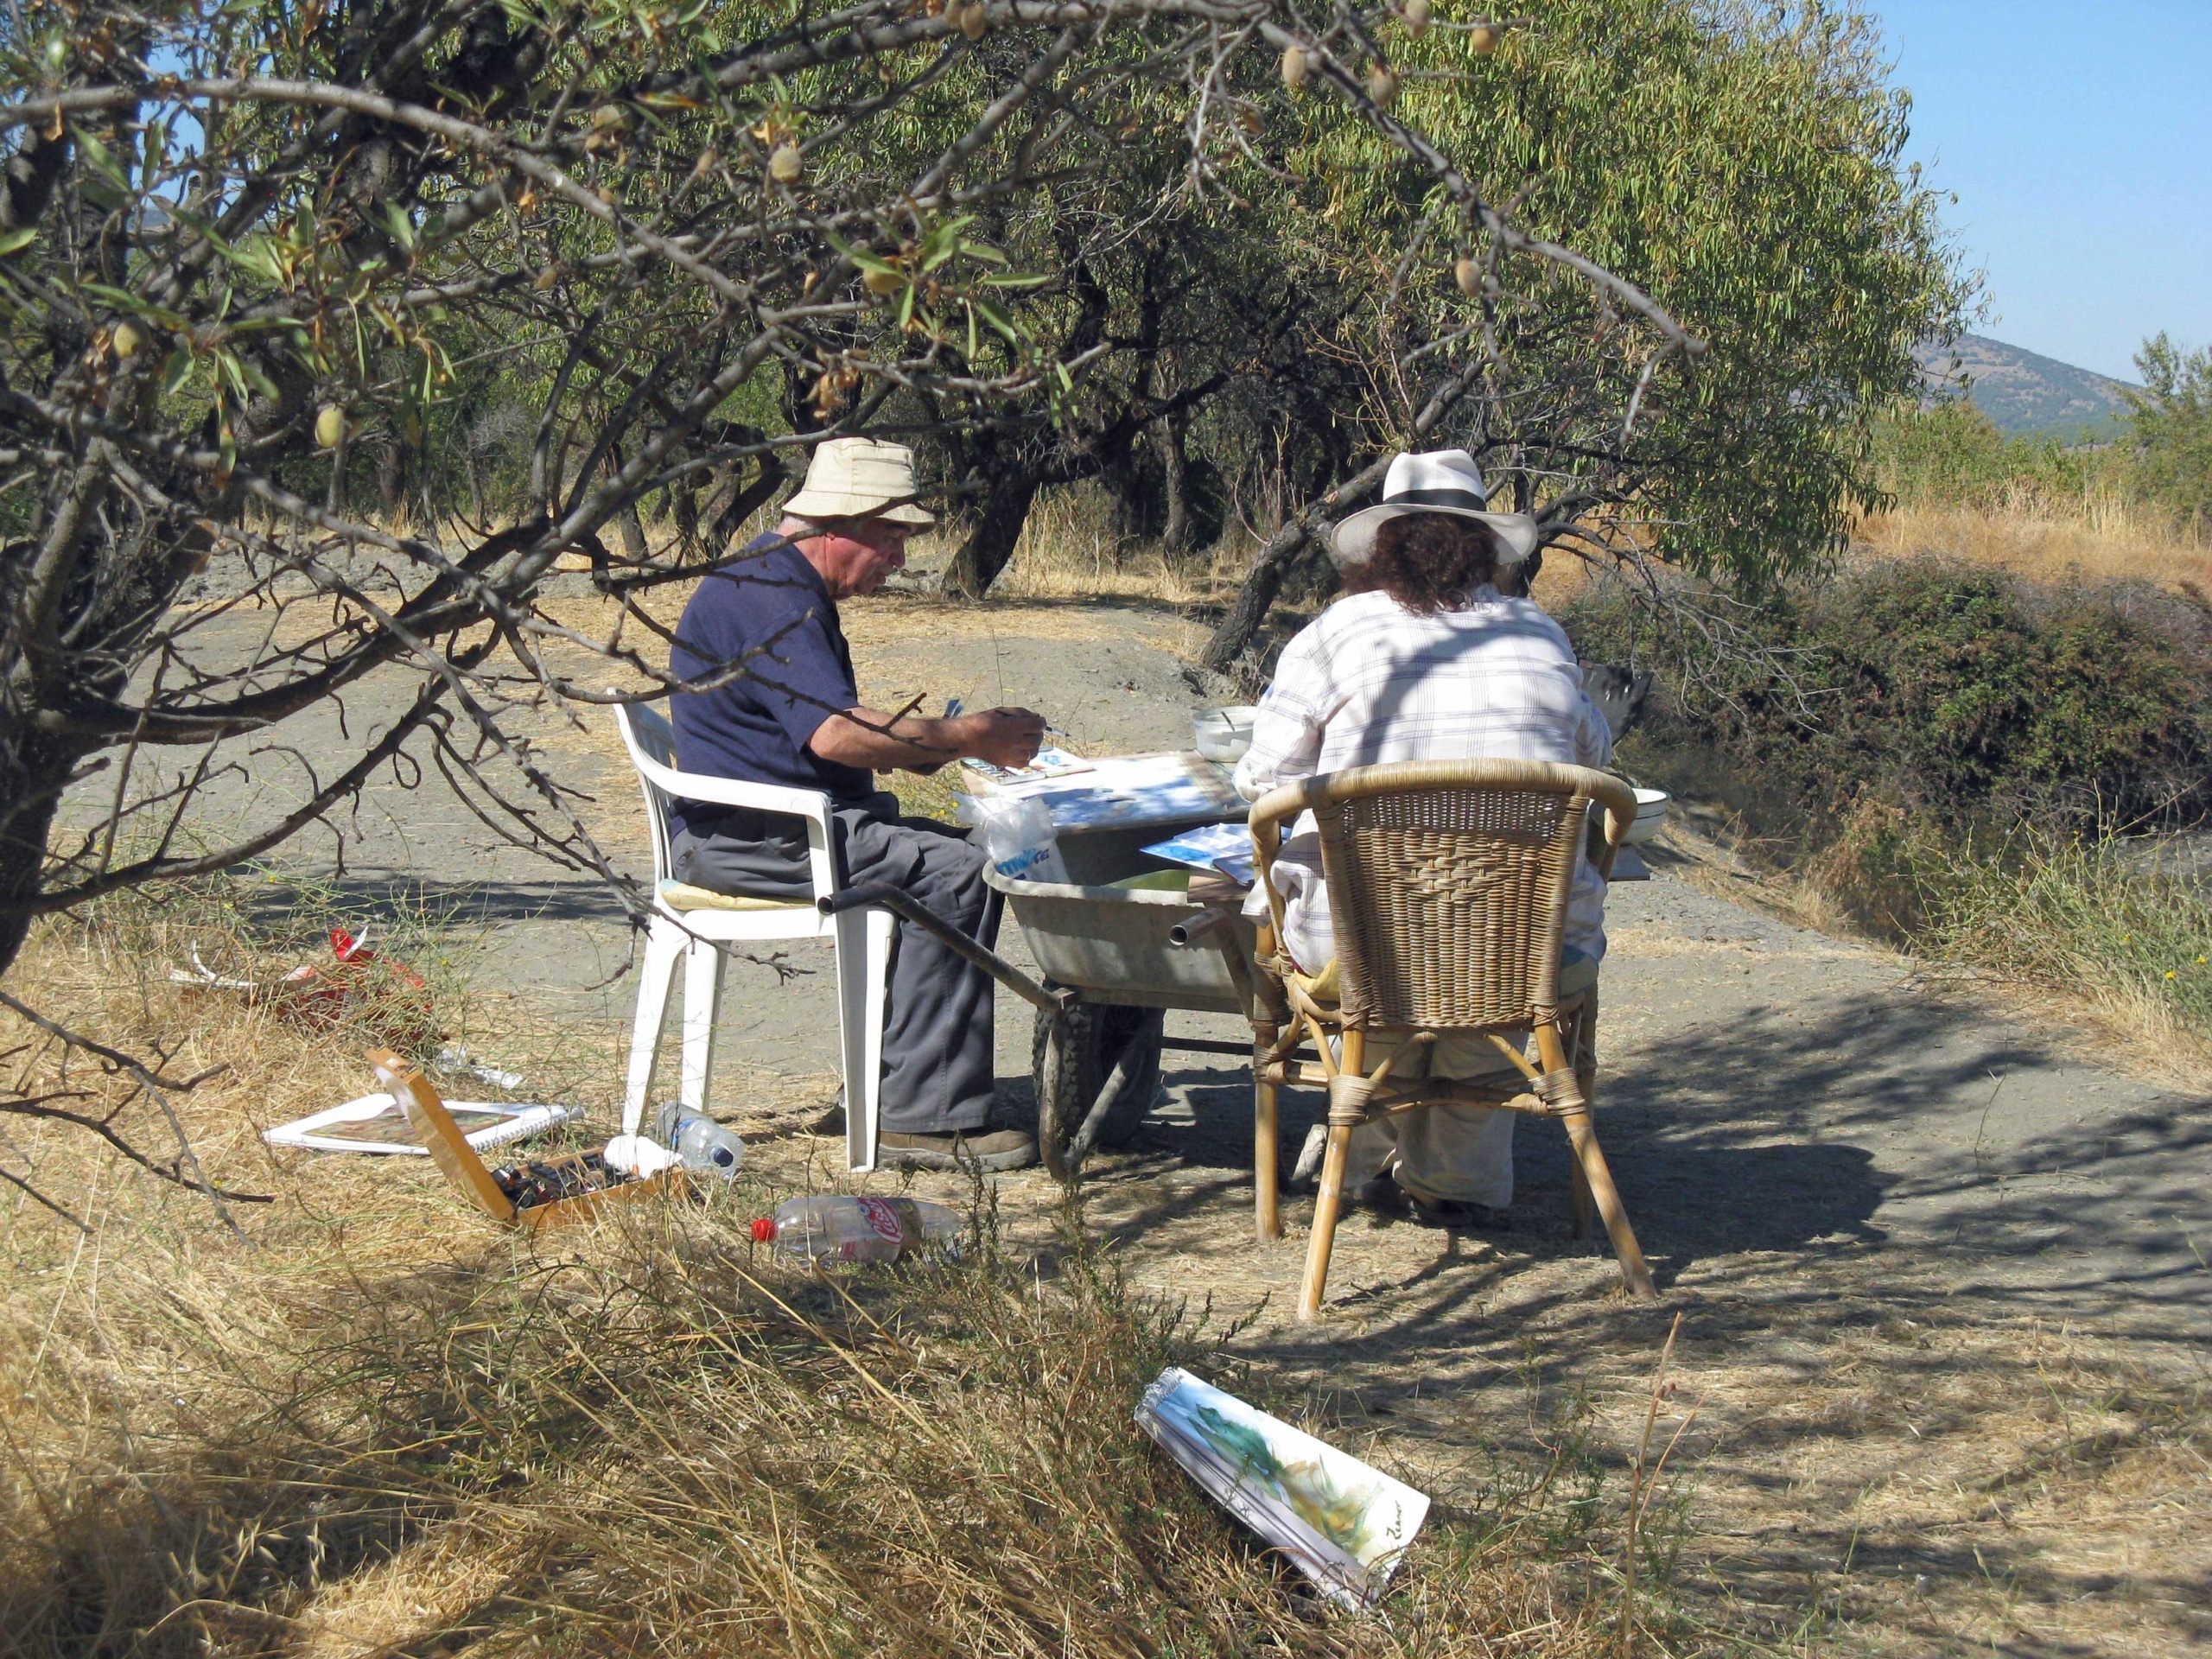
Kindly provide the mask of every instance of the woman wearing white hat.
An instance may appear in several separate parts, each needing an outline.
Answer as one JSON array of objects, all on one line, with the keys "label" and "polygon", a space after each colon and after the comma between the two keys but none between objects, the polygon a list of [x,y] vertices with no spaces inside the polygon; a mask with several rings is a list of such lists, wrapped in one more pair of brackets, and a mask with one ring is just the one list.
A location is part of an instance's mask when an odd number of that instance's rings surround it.
[{"label": "woman wearing white hat", "polygon": [[[1611,758],[1608,724],[1584,690],[1582,671],[1562,628],[1525,595],[1541,538],[1532,518],[1489,512],[1480,469],[1465,450],[1399,455],[1389,467],[1381,502],[1338,524],[1331,543],[1348,592],[1287,645],[1255,721],[1253,745],[1236,769],[1237,787],[1249,799],[1284,783],[1354,767],[1408,760],[1521,758],[1603,767]],[[1511,1199],[1513,1112],[1446,1103],[1401,1114],[1355,1132],[1346,1179],[1367,1202],[1408,1211],[1437,1225],[1495,1224]],[[1294,824],[1274,869],[1285,902],[1285,944],[1306,972],[1319,972],[1336,953],[1318,839],[1309,816]],[[1586,861],[1578,866],[1565,938],[1568,952],[1602,957],[1604,884]],[[1507,1065],[1487,1041],[1446,1038],[1426,1059],[1439,1075],[1470,1077]],[[1420,1076],[1423,1056],[1408,1056],[1400,1075]],[[1264,918],[1266,895],[1255,892],[1248,911]],[[1300,1160],[1301,1176],[1319,1150],[1318,1135]]]}]

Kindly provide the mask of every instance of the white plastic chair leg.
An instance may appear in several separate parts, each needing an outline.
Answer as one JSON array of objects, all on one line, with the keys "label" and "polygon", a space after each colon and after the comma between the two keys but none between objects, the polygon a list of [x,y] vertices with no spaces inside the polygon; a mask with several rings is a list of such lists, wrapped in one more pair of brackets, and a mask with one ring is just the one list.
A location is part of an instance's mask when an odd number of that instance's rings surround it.
[{"label": "white plastic chair leg", "polygon": [[650,925],[639,972],[639,997],[633,1023],[623,1115],[623,1134],[638,1134],[654,1077],[660,1039],[663,1033],[674,969],[688,943],[683,932],[671,922],[658,918]]},{"label": "white plastic chair leg", "polygon": [[695,939],[690,943],[686,969],[681,1098],[685,1107],[693,1112],[704,1112],[711,1078],[713,1039],[720,1012],[726,958],[712,943]]},{"label": "white plastic chair leg", "polygon": [[895,923],[889,912],[878,909],[847,911],[837,918],[835,941],[849,1171],[858,1173],[873,1170],[877,1161],[884,1018],[888,972]]}]

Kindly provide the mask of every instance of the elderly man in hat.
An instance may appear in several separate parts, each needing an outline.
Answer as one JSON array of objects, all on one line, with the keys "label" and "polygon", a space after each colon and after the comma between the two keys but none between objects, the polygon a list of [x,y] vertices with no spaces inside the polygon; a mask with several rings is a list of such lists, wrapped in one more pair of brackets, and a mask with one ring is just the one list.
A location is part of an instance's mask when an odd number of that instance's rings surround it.
[{"label": "elderly man in hat", "polygon": [[[1585,690],[1582,670],[1562,628],[1526,596],[1539,562],[1537,526],[1529,516],[1489,512],[1480,470],[1465,450],[1399,455],[1389,467],[1382,502],[1336,525],[1332,544],[1347,592],[1285,646],[1236,779],[1248,799],[1284,783],[1353,767],[1413,760],[1523,759],[1604,767],[1611,757],[1608,723]],[[1447,1103],[1418,1109],[1357,1130],[1346,1177],[1363,1201],[1441,1226],[1497,1224],[1511,1198],[1513,1112]],[[1305,971],[1318,974],[1336,954],[1318,836],[1309,814],[1294,824],[1274,873],[1285,901],[1285,944]],[[1400,1063],[1399,1076],[1475,1077],[1510,1065],[1486,1040],[1460,1033]],[[1570,958],[1602,957],[1604,883],[1585,859],[1573,877],[1565,941]],[[1325,1126],[1319,1126],[1299,1164],[1301,1178],[1318,1162]],[[1266,918],[1265,894],[1255,893],[1249,912]]]},{"label": "elderly man in hat", "polygon": [[[861,437],[823,442],[777,530],[702,580],[678,626],[671,668],[687,681],[704,683],[737,664],[745,673],[676,696],[671,708],[682,770],[825,792],[831,798],[844,878],[891,882],[971,935],[985,912],[984,854],[950,825],[899,815],[894,796],[876,788],[875,772],[893,768],[927,773],[959,757],[1019,767],[1036,754],[1046,722],[1026,709],[997,709],[955,719],[897,716],[861,706],[837,607],[841,599],[875,594],[904,562],[907,536],[933,521],[916,504],[912,453],[904,447]],[[901,925],[887,992],[880,1101],[880,1160],[887,1166],[953,1167],[963,1155],[991,1170],[1022,1167],[1036,1157],[1033,1135],[988,1128],[995,1077],[991,981],[925,932]],[[782,816],[677,801],[672,814],[673,873],[681,881],[726,893],[786,899],[811,896],[803,826]]]}]

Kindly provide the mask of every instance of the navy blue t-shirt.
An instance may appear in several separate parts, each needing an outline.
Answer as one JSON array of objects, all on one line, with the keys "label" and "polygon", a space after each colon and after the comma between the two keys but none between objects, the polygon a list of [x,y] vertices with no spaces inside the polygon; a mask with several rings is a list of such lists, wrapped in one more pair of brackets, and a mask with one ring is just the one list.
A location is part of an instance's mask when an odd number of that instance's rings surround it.
[{"label": "navy blue t-shirt", "polygon": [[[699,679],[742,662],[750,675],[702,691],[677,693],[671,699],[678,765],[683,771],[826,792],[839,803],[865,803],[876,791],[873,772],[821,760],[806,745],[823,720],[859,703],[851,659],[835,604],[819,575],[800,553],[771,533],[749,544],[754,554],[704,576],[682,615],[671,658],[671,671],[687,680]],[[725,809],[677,801],[671,814],[678,828]]]}]

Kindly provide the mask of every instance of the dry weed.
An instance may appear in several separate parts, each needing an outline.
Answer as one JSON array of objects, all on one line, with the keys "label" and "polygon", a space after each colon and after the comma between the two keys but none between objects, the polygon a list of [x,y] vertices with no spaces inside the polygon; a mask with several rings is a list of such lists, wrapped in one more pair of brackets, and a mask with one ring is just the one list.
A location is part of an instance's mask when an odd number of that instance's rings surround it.
[{"label": "dry weed", "polygon": [[[323,1158],[265,1148],[256,1130],[365,1088],[353,1033],[307,1033],[244,1002],[170,986],[164,964],[236,912],[178,909],[111,927],[48,926],[21,964],[48,1007],[120,1041],[232,1069],[177,1103],[211,1177],[272,1201],[241,1211],[244,1239],[226,1231],[207,1204],[62,1134],[8,1128],[10,1149],[81,1215],[81,1231],[15,1196],[4,1218],[6,1287],[0,1294],[0,1628],[21,1653],[361,1656],[415,1650],[1082,1655],[1253,1653],[1592,1656],[1614,1649],[1612,1538],[1592,1495],[1539,1477],[1439,1511],[1381,1617],[1331,1614],[1150,1446],[1129,1416],[1141,1387],[1166,1362],[1185,1362],[1264,1401],[1270,1392],[1175,1304],[1130,1289],[1073,1211],[1041,1255],[1013,1253],[979,1192],[965,1257],[823,1280],[754,1255],[744,1223],[778,1194],[763,1173],[693,1205],[531,1244],[493,1231],[452,1201],[425,1160]],[[568,1025],[524,1065],[540,1071],[581,1049],[564,1099],[618,1073],[612,1039]],[[226,963],[282,960],[265,931],[241,922],[225,938]],[[1638,1615],[1681,1651],[1708,1644],[1669,1613],[1663,1589]],[[503,1061],[531,1043],[527,1010],[502,1008]],[[19,1053],[23,1083],[51,1075],[58,1055]],[[466,1000],[443,1010],[472,1031],[483,1014]],[[1326,1433],[1329,1421],[1272,1400]]]},{"label": "dry weed", "polygon": [[1853,538],[1876,556],[1944,556],[1999,567],[2030,580],[2053,583],[2092,580],[2147,581],[2174,590],[2193,583],[2200,591],[2212,591],[2212,545],[2201,532],[2175,526],[2170,518],[2116,499],[2091,499],[2066,508],[2026,501],[2002,512],[1929,505],[1904,508],[1860,520]]}]

